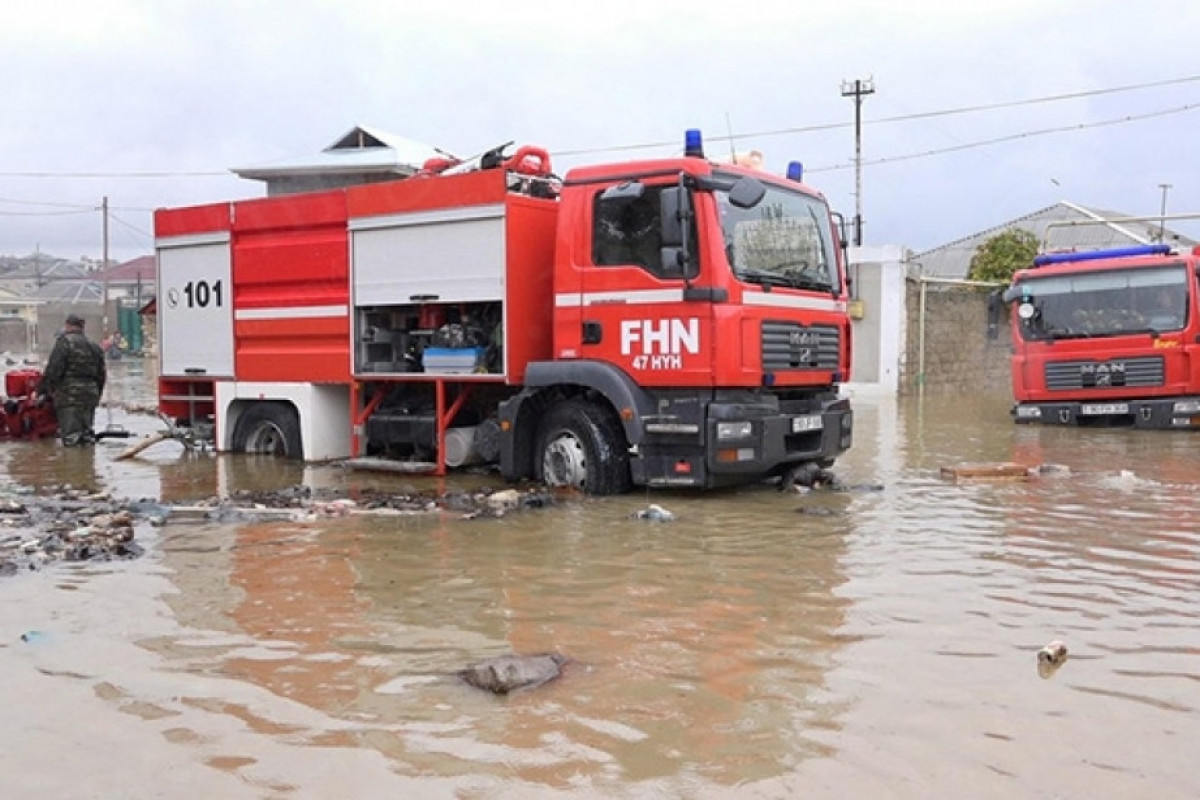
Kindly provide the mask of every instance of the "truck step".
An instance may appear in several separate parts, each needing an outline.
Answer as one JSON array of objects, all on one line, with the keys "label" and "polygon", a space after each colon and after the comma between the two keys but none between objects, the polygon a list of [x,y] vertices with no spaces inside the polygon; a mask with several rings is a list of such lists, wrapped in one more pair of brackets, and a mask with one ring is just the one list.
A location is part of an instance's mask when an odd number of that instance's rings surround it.
[{"label": "truck step", "polygon": [[355,470],[392,472],[410,474],[420,474],[431,473],[437,470],[437,463],[425,461],[401,461],[393,459],[368,457],[358,457],[344,460],[342,463],[347,467]]}]

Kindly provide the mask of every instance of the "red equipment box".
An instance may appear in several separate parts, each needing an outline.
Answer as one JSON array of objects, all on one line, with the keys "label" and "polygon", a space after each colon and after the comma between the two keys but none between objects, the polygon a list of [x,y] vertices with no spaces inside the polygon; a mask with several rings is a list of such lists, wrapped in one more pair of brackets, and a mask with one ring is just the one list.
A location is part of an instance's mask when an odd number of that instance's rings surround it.
[{"label": "red equipment box", "polygon": [[9,371],[5,376],[5,393],[7,397],[12,398],[29,396],[37,392],[43,375],[38,369],[18,369]]}]

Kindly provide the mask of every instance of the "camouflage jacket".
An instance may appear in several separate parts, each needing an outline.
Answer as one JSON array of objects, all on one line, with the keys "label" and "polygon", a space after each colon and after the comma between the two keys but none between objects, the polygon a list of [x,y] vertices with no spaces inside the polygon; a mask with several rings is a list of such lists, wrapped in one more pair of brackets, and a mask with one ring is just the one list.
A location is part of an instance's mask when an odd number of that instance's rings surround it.
[{"label": "camouflage jacket", "polygon": [[42,381],[42,392],[53,396],[58,393],[90,395],[94,387],[96,399],[102,394],[106,379],[106,366],[104,351],[81,332],[70,332],[60,335],[57,339],[46,366]]}]

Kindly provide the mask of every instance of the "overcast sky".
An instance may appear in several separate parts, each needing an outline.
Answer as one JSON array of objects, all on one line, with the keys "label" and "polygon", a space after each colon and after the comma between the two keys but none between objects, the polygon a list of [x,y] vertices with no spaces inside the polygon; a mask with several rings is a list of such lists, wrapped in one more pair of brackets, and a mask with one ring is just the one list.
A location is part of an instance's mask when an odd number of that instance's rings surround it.
[{"label": "overcast sky", "polygon": [[[727,156],[731,131],[738,150],[761,149],[770,171],[782,172],[793,158],[806,164],[806,179],[848,216],[855,214],[854,101],[842,95],[844,82],[872,78],[875,92],[863,98],[862,198],[866,244],[896,244],[921,252],[1063,200],[1129,214],[1160,214],[1165,183],[1168,214],[1200,211],[1196,130],[1200,127],[1200,3],[1176,0],[1130,2],[1046,0],[837,0],[526,2],[411,2],[396,0],[0,0],[0,255],[101,256],[103,196],[111,204],[110,256],[121,261],[153,252],[152,208],[262,195],[264,184],[235,178],[228,170],[318,152],[355,125],[371,126],[467,156],[507,140],[547,147],[560,174],[577,164],[676,154],[686,127],[703,129],[710,155]],[[1196,224],[1175,225],[1195,237]]]}]

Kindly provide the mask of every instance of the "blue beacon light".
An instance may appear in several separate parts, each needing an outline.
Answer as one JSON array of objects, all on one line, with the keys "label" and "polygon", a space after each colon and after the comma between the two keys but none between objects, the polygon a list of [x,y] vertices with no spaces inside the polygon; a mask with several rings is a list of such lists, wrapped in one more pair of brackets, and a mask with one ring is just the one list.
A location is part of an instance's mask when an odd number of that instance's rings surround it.
[{"label": "blue beacon light", "polygon": [[787,179],[802,183],[803,175],[803,166],[801,161],[791,161],[788,165],[786,175]]},{"label": "blue beacon light", "polygon": [[703,158],[702,135],[700,129],[688,129],[685,134],[685,148],[684,155],[687,157]]}]

